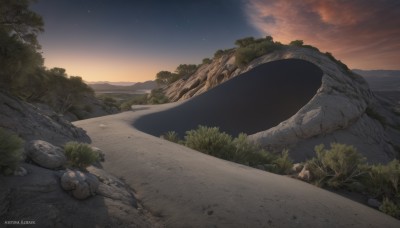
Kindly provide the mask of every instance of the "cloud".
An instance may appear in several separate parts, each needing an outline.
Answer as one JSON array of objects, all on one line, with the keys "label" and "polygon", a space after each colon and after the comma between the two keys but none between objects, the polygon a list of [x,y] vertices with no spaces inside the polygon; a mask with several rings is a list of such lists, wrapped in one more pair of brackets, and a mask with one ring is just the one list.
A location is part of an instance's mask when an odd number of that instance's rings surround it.
[{"label": "cloud", "polygon": [[307,44],[313,45],[324,51],[332,52],[336,56],[352,68],[374,69],[400,69],[400,1],[396,0],[307,0],[300,1],[283,0],[245,0],[246,8],[246,14],[251,25],[265,35],[271,35],[277,40],[286,43],[296,39],[301,39]]}]

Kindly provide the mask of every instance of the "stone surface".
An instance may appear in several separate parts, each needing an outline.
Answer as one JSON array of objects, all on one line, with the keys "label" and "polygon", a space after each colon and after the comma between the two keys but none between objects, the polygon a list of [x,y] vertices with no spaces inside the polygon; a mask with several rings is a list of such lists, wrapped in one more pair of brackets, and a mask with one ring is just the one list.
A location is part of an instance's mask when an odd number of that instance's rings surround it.
[{"label": "stone surface", "polygon": [[64,151],[59,147],[53,145],[45,141],[39,140],[33,140],[25,144],[25,150],[28,157],[29,158],[37,164],[45,168],[54,169],[59,168],[66,164],[67,159],[66,158],[64,154]]},{"label": "stone surface", "polygon": [[20,100],[4,92],[0,91],[0,127],[7,129],[17,134],[26,141],[35,140],[40,140],[44,139],[54,145],[61,146],[70,141],[77,141],[90,143],[90,139],[82,129],[76,127],[45,105],[36,106]]},{"label": "stone surface", "polygon": [[[286,120],[273,127],[248,136],[249,138],[271,151],[279,152],[284,148],[290,148],[289,153],[298,162],[303,161],[308,158],[314,156],[313,148],[320,143],[324,143],[328,145],[332,142],[347,143],[355,146],[371,162],[375,163],[380,162],[385,163],[394,158],[396,154],[395,147],[400,148],[400,127],[400,120],[399,116],[394,115],[390,103],[378,97],[370,90],[368,85],[362,77],[345,69],[326,55],[311,49],[294,47],[287,47],[252,60],[246,68],[237,68],[234,64],[235,57],[233,52],[226,54],[220,58],[214,60],[209,64],[202,65],[192,76],[185,80],[181,79],[165,88],[165,94],[173,101],[184,100],[205,92],[212,88],[261,64],[277,60],[294,58],[308,61],[315,64],[323,71],[322,84],[313,98],[295,114]],[[387,121],[382,125],[379,115]],[[286,93],[291,91],[281,91]],[[372,114],[370,110],[375,110]]]},{"label": "stone surface", "polygon": [[306,166],[304,166],[301,171],[298,175],[298,179],[299,178],[303,180],[307,181],[311,180],[311,174],[309,170],[308,170]]},{"label": "stone surface", "polygon": [[78,199],[82,200],[95,195],[97,190],[99,186],[99,182],[96,177],[89,173],[84,173],[80,171],[76,171],[68,170],[62,175],[61,180],[61,185],[63,189],[67,191],[71,191],[73,196],[77,199]]},{"label": "stone surface", "polygon": [[[59,177],[63,175],[62,171],[56,171],[43,168],[23,162],[22,167],[29,171],[29,175],[21,177],[9,176],[0,176],[0,222],[14,218],[28,220],[32,220],[36,222],[36,227],[146,227],[162,227],[157,218],[152,217],[149,213],[144,210],[139,210],[130,204],[110,198],[97,195],[85,200],[77,200],[71,197],[60,185]],[[110,178],[116,178],[110,175]]]},{"label": "stone surface", "polygon": [[367,204],[372,207],[377,209],[381,206],[381,202],[375,199],[371,198],[369,200],[368,198]]},{"label": "stone surface", "polygon": [[292,171],[297,173],[301,172],[304,167],[304,165],[300,163],[295,163],[297,164],[293,164]]},{"label": "stone surface", "polygon": [[14,172],[13,175],[16,176],[26,176],[28,174],[27,170],[23,167],[19,166]]}]

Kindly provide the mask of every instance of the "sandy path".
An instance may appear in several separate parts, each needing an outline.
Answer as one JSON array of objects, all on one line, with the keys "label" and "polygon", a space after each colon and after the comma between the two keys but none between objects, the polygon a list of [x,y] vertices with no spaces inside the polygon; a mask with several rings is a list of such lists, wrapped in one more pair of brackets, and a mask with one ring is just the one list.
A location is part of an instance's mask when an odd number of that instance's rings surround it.
[{"label": "sandy path", "polygon": [[144,206],[155,214],[163,217],[167,227],[400,227],[400,222],[382,213],[332,193],[294,179],[265,172],[215,158],[167,141],[145,134],[133,128],[132,124],[139,116],[173,106],[174,103],[160,106],[138,107],[135,111],[75,122],[74,124],[85,129],[92,140],[92,144],[106,152],[106,160],[103,164],[104,169],[119,177],[124,178],[126,182],[136,190],[139,198]]}]

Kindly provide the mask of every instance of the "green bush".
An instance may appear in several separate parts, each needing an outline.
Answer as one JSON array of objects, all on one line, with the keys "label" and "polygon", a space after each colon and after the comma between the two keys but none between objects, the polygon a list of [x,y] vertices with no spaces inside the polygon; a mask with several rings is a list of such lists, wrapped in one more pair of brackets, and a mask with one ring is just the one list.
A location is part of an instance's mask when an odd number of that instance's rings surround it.
[{"label": "green bush", "polygon": [[291,46],[293,46],[302,47],[304,44],[303,40],[296,40],[292,41],[288,44]]},{"label": "green bush", "polygon": [[379,208],[379,210],[386,214],[387,214],[393,217],[398,218],[400,217],[400,207],[398,206],[387,198],[384,198],[382,204]]},{"label": "green bush", "polygon": [[293,166],[293,162],[290,158],[289,155],[288,150],[283,150],[280,156],[278,156],[274,159],[273,163],[275,166],[275,170],[272,170],[273,172],[281,174],[288,174],[290,173]]},{"label": "green bush", "polygon": [[65,154],[71,165],[74,167],[80,168],[84,168],[90,165],[99,160],[99,154],[93,151],[91,147],[88,144],[75,142],[69,142],[64,145],[64,148]]},{"label": "green bush", "polygon": [[13,173],[18,166],[18,165],[22,158],[22,145],[23,141],[19,137],[15,135],[5,131],[4,129],[0,128],[0,173],[2,173],[6,175],[9,175]]},{"label": "green bush", "polygon": [[188,131],[186,132],[185,141],[185,145],[191,148],[207,154],[228,160],[232,160],[232,152],[234,148],[232,141],[232,137],[224,132],[220,132],[218,127],[208,127],[199,125],[197,129]]},{"label": "green bush", "polygon": [[176,143],[179,143],[180,139],[179,140],[179,135],[174,131],[169,131],[165,133],[166,134],[161,135],[161,139],[162,138],[169,141]]},{"label": "green bush", "polygon": [[399,160],[394,160],[385,165],[379,164],[370,166],[368,172],[368,176],[365,180],[365,184],[368,188],[368,192],[375,197],[389,197],[391,198],[396,197],[400,197],[400,164]]},{"label": "green bush", "polygon": [[238,47],[235,53],[235,64],[239,67],[243,67],[250,63],[250,62],[256,58],[266,54],[274,51],[277,50],[283,46],[283,45],[278,42],[274,42],[272,38],[273,37],[267,37],[263,39],[255,39],[251,37],[250,37],[239,40],[238,40],[234,43],[239,46]]},{"label": "green bush", "polygon": [[335,188],[348,187],[355,183],[359,183],[361,179],[366,173],[365,167],[366,165],[366,159],[352,146],[336,143],[331,143],[331,149],[325,149],[323,144],[316,146],[315,149],[317,156],[307,162],[307,166],[309,169],[316,184],[322,186],[326,185]]},{"label": "green bush", "polygon": [[269,164],[273,162],[274,158],[272,154],[267,152],[254,143],[249,141],[246,134],[240,133],[237,138],[233,139],[232,144],[233,142],[234,149],[232,152],[232,161],[238,163],[250,166],[253,166]]},{"label": "green bush", "polygon": [[161,104],[168,103],[169,101],[168,97],[166,97],[162,90],[163,89],[153,89],[150,94],[149,94],[147,98],[148,104]]}]

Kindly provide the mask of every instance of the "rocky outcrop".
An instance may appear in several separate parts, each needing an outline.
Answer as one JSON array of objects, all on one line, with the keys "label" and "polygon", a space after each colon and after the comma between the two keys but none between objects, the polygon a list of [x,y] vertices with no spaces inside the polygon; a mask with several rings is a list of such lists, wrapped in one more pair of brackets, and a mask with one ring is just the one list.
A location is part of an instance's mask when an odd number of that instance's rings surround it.
[{"label": "rocky outcrop", "polygon": [[[372,162],[386,162],[398,155],[394,148],[399,147],[395,138],[400,138],[400,122],[399,118],[391,115],[375,96],[364,79],[360,76],[348,70],[330,56],[309,48],[293,47],[289,46],[277,51],[262,56],[252,61],[245,68],[239,68],[234,65],[235,60],[234,51],[214,60],[211,64],[202,65],[189,79],[181,79],[165,88],[165,94],[173,101],[184,100],[205,92],[212,88],[261,64],[282,59],[302,59],[313,63],[323,71],[322,84],[313,98],[295,114],[288,119],[273,127],[249,136],[250,139],[260,144],[271,151],[280,151],[285,148],[289,149],[292,156],[298,162],[315,155],[313,149],[315,145],[322,143],[328,144],[334,142],[352,144]],[[390,119],[392,123],[382,123],[380,116],[386,119]],[[282,93],[290,93],[290,91],[282,91]],[[275,98],[279,103],[279,97]]]},{"label": "rocky outcrop", "polygon": [[67,159],[66,158],[62,149],[42,140],[33,140],[25,144],[25,151],[27,155],[28,159],[29,158],[37,164],[44,168],[53,169],[59,168],[66,164]]},{"label": "rocky outcrop", "polygon": [[[22,166],[30,173],[24,177],[0,176],[0,222],[15,220],[34,221],[37,227],[161,227],[154,218],[149,215],[142,208],[138,211],[138,205],[131,203],[137,201],[132,193],[129,198],[117,197],[111,198],[98,193],[86,200],[77,200],[70,196],[60,185],[60,180],[65,171],[56,171],[39,167],[31,164],[23,163]],[[87,174],[94,178],[98,175],[100,176],[99,180],[109,179],[111,183],[116,183],[118,179],[110,174],[104,175],[99,172],[92,174]],[[122,184],[113,186],[112,192],[132,192],[127,186]],[[88,170],[98,170],[93,167]],[[97,184],[103,185],[101,181]]]},{"label": "rocky outcrop", "polygon": [[17,134],[26,141],[35,140],[40,140],[44,139],[54,145],[60,146],[70,141],[90,142],[90,139],[82,129],[76,127],[55,112],[48,108],[42,108],[20,100],[4,92],[0,92],[0,127],[7,129]]},{"label": "rocky outcrop", "polygon": [[75,198],[78,199],[82,200],[95,195],[99,186],[99,182],[96,177],[88,173],[84,173],[80,171],[76,171],[68,170],[62,175],[61,180],[61,185],[64,190],[69,191],[70,191]]}]

